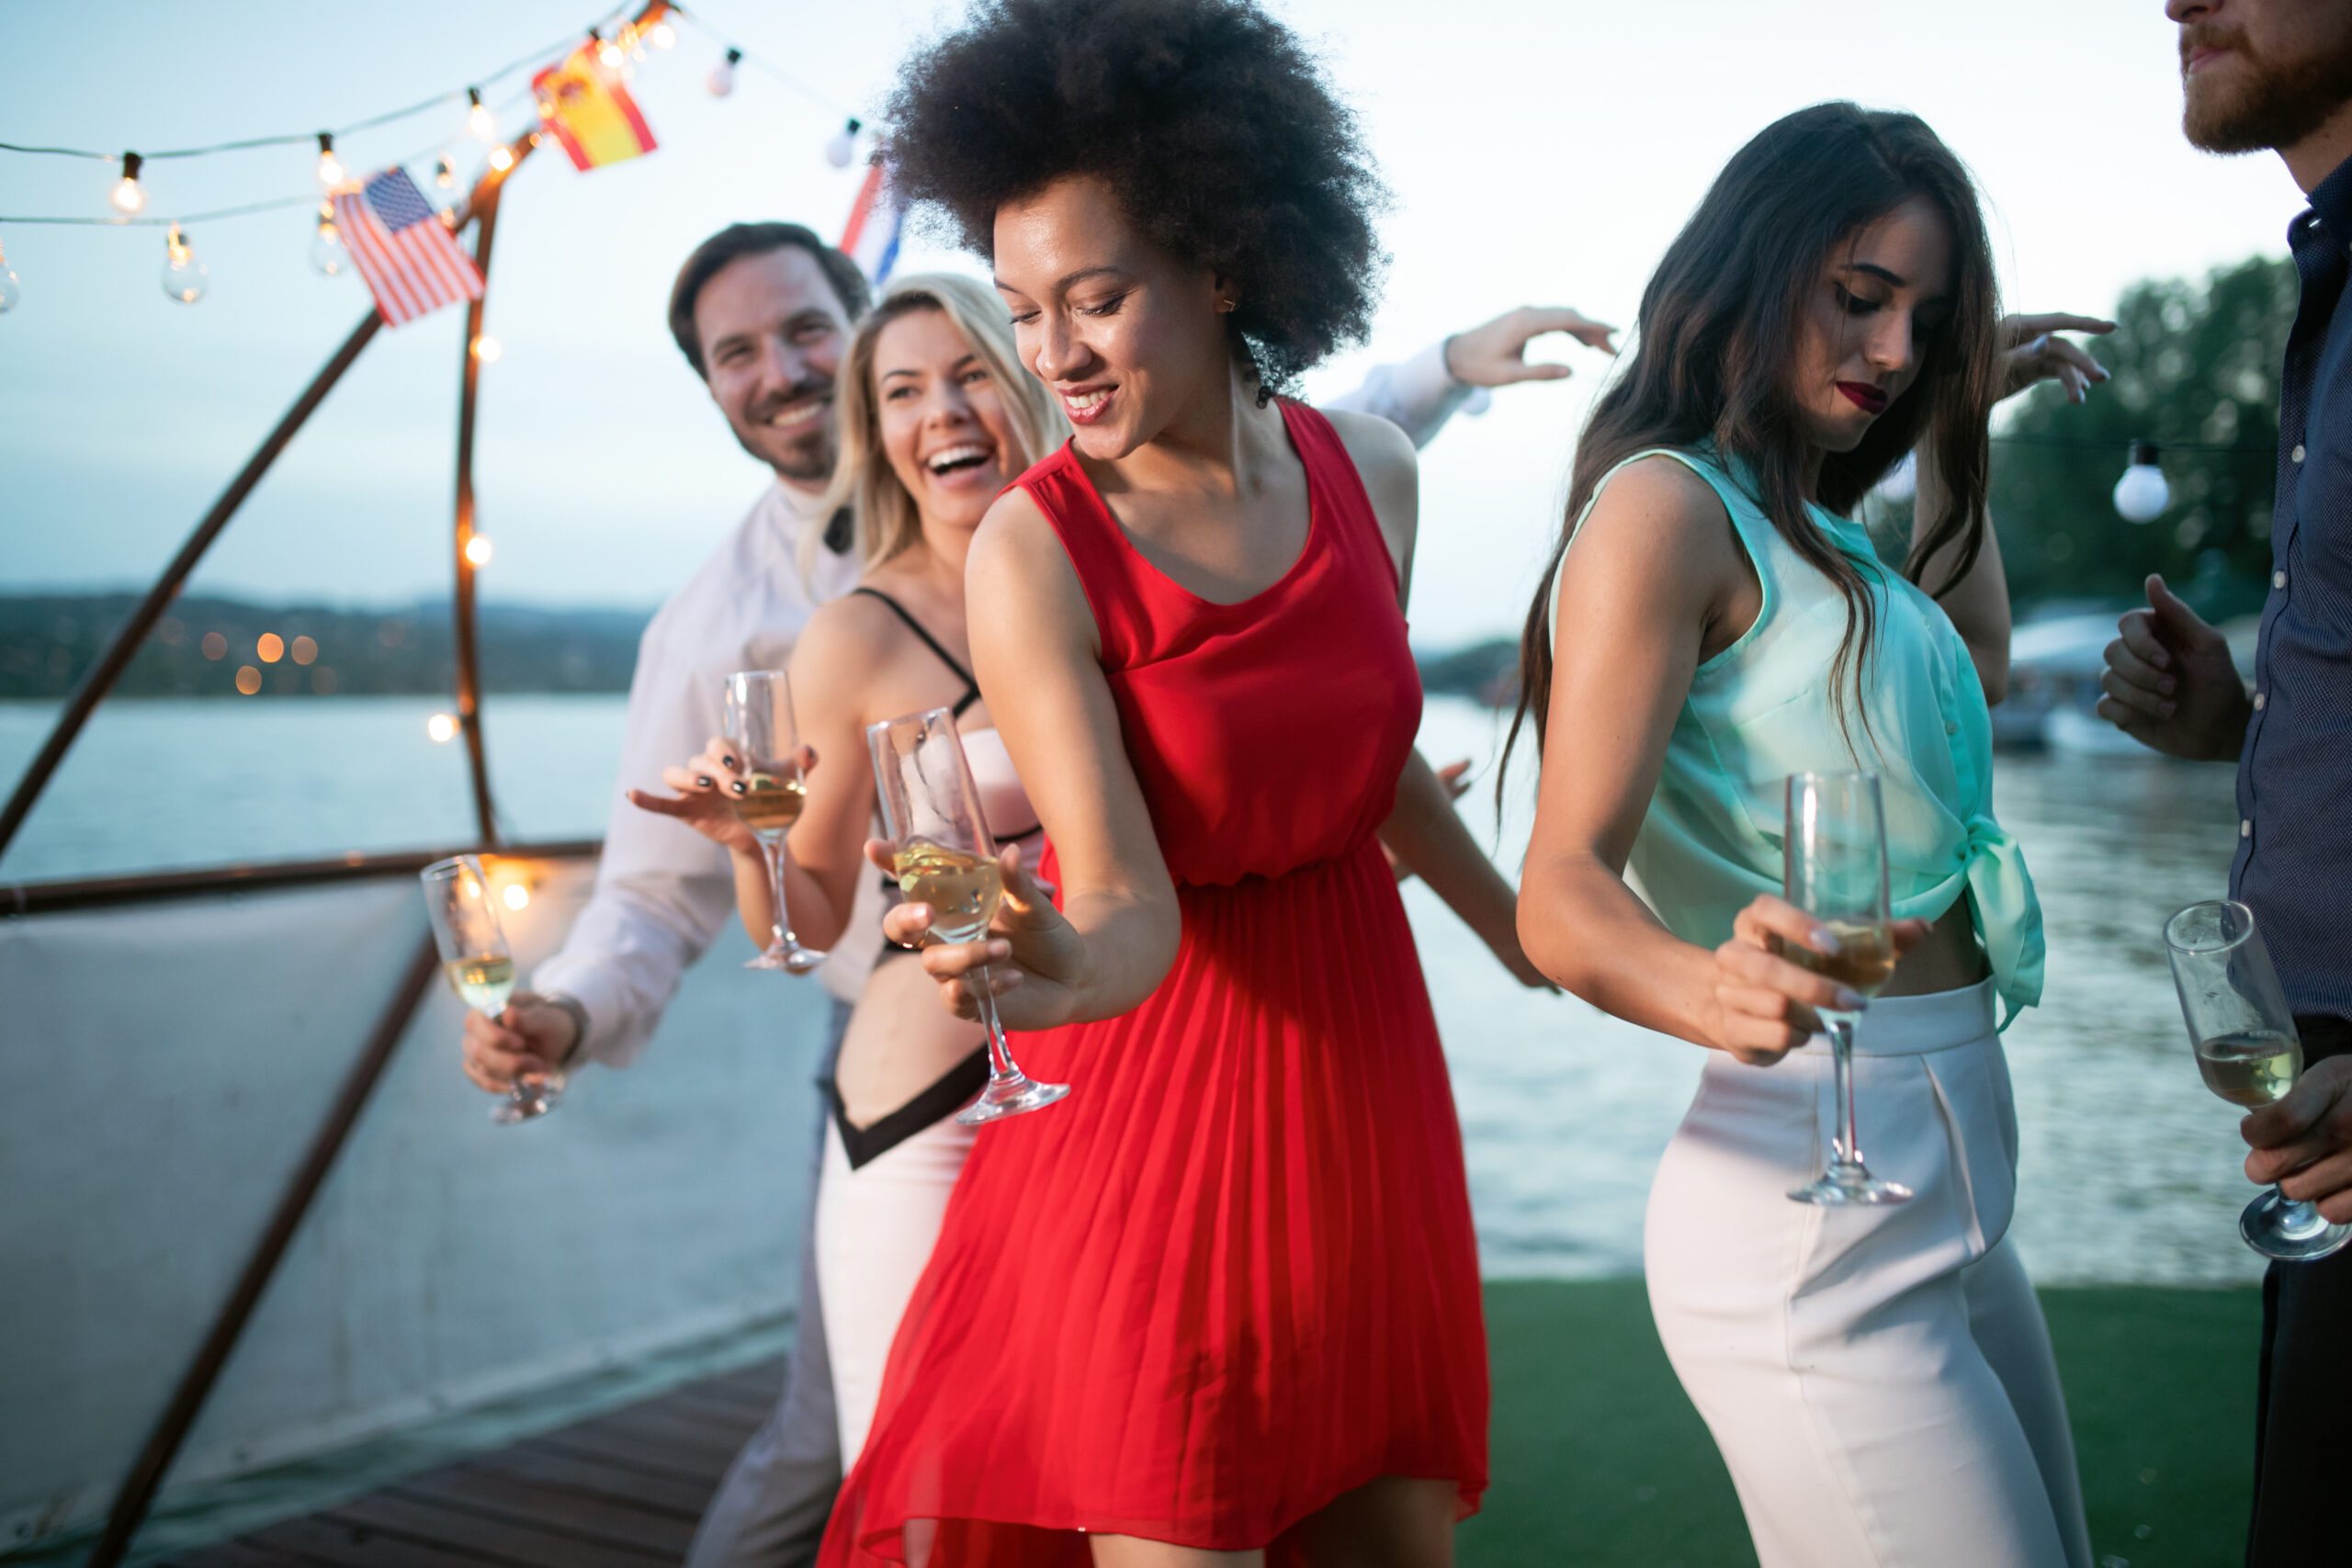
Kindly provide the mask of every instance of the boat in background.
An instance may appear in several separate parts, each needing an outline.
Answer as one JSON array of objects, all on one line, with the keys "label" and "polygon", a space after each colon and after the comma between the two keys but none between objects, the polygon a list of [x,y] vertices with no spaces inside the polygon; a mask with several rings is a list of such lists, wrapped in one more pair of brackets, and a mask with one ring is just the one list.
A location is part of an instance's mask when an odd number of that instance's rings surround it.
[{"label": "boat in background", "polygon": [[[2087,755],[2143,755],[2147,749],[2097,715],[2107,648],[2118,636],[2119,610],[2069,611],[2029,620],[2017,627],[2012,637],[2009,688],[2005,700],[1991,710],[1996,745],[2007,750],[2047,750]],[[2221,625],[2240,671],[2252,670],[2259,617],[2240,616]]]}]

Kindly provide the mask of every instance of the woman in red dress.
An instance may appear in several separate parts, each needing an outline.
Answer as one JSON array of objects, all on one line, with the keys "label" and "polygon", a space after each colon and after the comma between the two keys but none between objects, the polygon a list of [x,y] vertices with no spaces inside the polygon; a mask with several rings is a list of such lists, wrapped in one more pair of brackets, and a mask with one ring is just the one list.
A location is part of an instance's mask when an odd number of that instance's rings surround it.
[{"label": "woman in red dress", "polygon": [[[1421,702],[1403,613],[1418,505],[1413,451],[1393,426],[1271,396],[1365,321],[1377,251],[1365,209],[1377,189],[1341,111],[1286,30],[1240,0],[985,0],[975,20],[909,65],[891,113],[901,188],[941,206],[992,263],[1025,366],[1057,394],[1077,434],[998,501],[974,539],[966,581],[975,673],[1048,836],[1057,909],[1005,854],[1010,908],[991,941],[925,954],[954,1007],[970,1016],[969,972],[986,962],[1027,1071],[1074,1087],[1061,1103],[983,1128],[893,1347],[872,1435],[837,1504],[823,1562],[979,1563],[1442,1565],[1487,1481],[1487,1364],[1459,1127],[1417,954],[1381,842],[1430,883],[1524,980],[1510,888],[1476,846],[1413,744]],[[894,910],[891,935],[918,939],[929,911]]]}]

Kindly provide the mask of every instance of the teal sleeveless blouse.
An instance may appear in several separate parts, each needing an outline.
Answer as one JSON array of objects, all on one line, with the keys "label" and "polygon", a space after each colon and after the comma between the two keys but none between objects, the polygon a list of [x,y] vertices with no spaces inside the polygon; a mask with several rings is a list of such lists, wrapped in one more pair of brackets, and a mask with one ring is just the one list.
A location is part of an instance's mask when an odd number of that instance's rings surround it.
[{"label": "teal sleeveless blouse", "polygon": [[2019,848],[1992,813],[1992,735],[1986,701],[1964,642],[1934,598],[1881,563],[1862,526],[1812,506],[1811,520],[1855,562],[1875,601],[1878,629],[1846,737],[1828,675],[1848,620],[1845,604],[1833,583],[1792,551],[1736,475],[1707,452],[1655,448],[1624,460],[1663,456],[1686,465],[1719,495],[1762,585],[1762,609],[1736,643],[1700,664],[1668,740],[1660,779],[1628,863],[1637,889],[1675,935],[1710,949],[1731,938],[1736,914],[1758,895],[1782,891],[1784,779],[1793,773],[1862,769],[1881,775],[1894,917],[1937,919],[1965,892],[2008,1020],[2041,998],[2045,951],[2039,904]]}]

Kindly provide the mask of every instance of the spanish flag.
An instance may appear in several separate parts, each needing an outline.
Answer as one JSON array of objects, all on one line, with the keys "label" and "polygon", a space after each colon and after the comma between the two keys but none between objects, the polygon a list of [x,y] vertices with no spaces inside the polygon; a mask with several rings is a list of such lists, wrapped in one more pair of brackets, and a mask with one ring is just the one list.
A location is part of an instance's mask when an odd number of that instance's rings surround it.
[{"label": "spanish flag", "polygon": [[597,46],[591,42],[531,79],[540,117],[547,130],[556,137],[579,171],[616,163],[655,150],[656,141],[616,70],[605,66],[597,57]]}]

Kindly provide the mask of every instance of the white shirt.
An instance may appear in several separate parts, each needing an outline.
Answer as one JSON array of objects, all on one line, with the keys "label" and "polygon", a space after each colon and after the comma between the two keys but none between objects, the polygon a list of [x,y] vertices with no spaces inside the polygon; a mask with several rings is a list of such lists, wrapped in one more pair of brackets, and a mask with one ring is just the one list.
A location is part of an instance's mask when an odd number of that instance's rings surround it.
[{"label": "white shirt", "polygon": [[[559,953],[533,973],[534,990],[569,996],[582,1004],[589,1024],[573,1059],[625,1067],[641,1052],[680,981],[735,912],[733,879],[728,853],[681,822],[639,809],[627,800],[628,788],[667,794],[661,772],[696,754],[722,728],[721,682],[737,670],[787,668],[795,643],[816,605],[847,592],[858,576],[854,558],[818,548],[812,583],[804,585],[796,559],[802,536],[827,524],[817,497],[777,480],[760,499],[737,530],[666,603],[643,632],[630,690],[616,802],[607,828],[595,887]],[[1376,367],[1357,390],[1324,404],[1389,418],[1421,446],[1475,394],[1445,371],[1442,343],[1399,365]],[[881,948],[879,875],[861,875],[849,923],[819,976],[829,993],[854,1001]]]}]

